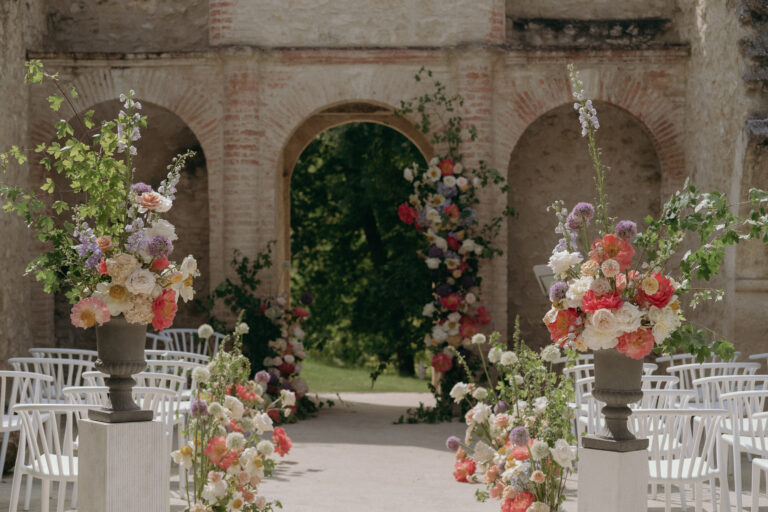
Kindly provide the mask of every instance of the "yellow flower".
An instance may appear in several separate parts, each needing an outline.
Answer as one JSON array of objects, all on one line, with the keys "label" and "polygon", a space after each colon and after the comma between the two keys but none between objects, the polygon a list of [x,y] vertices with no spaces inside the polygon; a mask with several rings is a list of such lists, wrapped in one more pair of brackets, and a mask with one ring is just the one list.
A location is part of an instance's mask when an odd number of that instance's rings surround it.
[{"label": "yellow flower", "polygon": [[659,284],[656,278],[652,276],[648,276],[643,280],[641,285],[644,292],[649,295],[653,295],[658,292],[659,288]]}]

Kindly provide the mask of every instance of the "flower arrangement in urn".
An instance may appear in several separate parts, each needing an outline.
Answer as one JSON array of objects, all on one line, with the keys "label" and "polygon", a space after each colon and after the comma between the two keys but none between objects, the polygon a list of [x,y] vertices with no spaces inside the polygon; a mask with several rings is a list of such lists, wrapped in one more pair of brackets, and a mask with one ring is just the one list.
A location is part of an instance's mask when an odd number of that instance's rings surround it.
[{"label": "flower arrangement in urn", "polygon": [[[641,398],[640,383],[643,358],[652,353],[673,353],[680,349],[697,355],[700,361],[714,353],[724,360],[733,358],[733,344],[717,337],[712,338],[709,330],[695,328],[684,317],[681,297],[691,294],[690,307],[696,307],[702,300],[722,298],[722,291],[694,286],[695,279],[708,280],[718,272],[728,246],[750,238],[768,240],[768,193],[755,189],[750,190],[749,204],[754,208],[743,219],[732,212],[724,194],[717,192],[703,193],[688,183],[665,204],[658,221],[648,216],[646,232],[639,233],[636,221],[610,218],[605,190],[606,168],[601,161],[595,134],[600,127],[595,106],[585,95],[577,72],[569,66],[572,87],[583,137],[587,138],[589,151],[594,168],[597,193],[597,203],[579,202],[569,211],[560,200],[552,206],[558,220],[556,232],[563,235],[548,261],[556,280],[548,292],[552,307],[543,319],[555,345],[579,351],[595,350],[595,397],[608,404],[604,410],[608,431],[607,439],[643,445],[646,440],[635,440],[626,427],[627,403]],[[701,243],[696,249],[687,251],[682,257],[676,278],[672,276],[671,259],[685,239],[686,232],[693,232]]]},{"label": "flower arrangement in urn", "polygon": [[292,391],[283,390],[275,401],[271,401],[265,391],[271,375],[264,371],[257,372],[254,380],[249,380],[250,364],[241,351],[243,334],[249,331],[248,325],[238,320],[236,328],[226,341],[232,341],[231,351],[220,350],[207,366],[193,369],[191,374],[196,390],[190,402],[190,419],[184,433],[190,441],[171,454],[173,461],[184,469],[188,483],[186,497],[189,512],[226,512],[230,511],[265,512],[281,507],[280,503],[268,501],[265,496],[259,495],[258,488],[263,480],[271,475],[275,465],[275,453],[281,457],[289,453],[293,443],[283,429],[272,424],[280,413],[290,415],[297,399]]},{"label": "flower arrangement in urn", "polygon": [[[106,382],[110,389],[110,407],[100,411],[89,411],[89,418],[111,422],[152,420],[152,411],[140,411],[131,396],[132,375],[145,369],[144,348],[147,324],[159,331],[172,326],[179,298],[187,302],[194,296],[193,283],[198,274],[196,260],[190,254],[179,265],[170,259],[177,236],[173,225],[160,217],[171,209],[182,170],[192,151],[173,158],[166,178],[156,189],[144,183],[134,183],[133,157],[138,153],[135,144],[147,122],[133,91],[121,96],[122,108],[115,119],[102,121],[97,127],[92,109],[81,116],[71,102],[79,96],[73,86],[66,93],[58,83],[58,76],[46,73],[40,61],[29,61],[26,81],[41,84],[47,77],[60,91],[48,97],[51,109],[57,112],[66,100],[84,133],[95,132],[86,143],[78,139],[72,126],[65,119],[55,123],[55,141],[39,144],[34,150],[45,173],[40,196],[20,187],[0,185],[0,196],[5,199],[4,210],[17,213],[37,235],[44,248],[27,268],[50,294],[63,289],[73,305],[70,316],[73,326],[86,329],[96,326],[98,358],[95,368],[110,375]],[[15,146],[0,155],[0,166],[4,172],[13,161],[20,165],[27,161],[26,152]],[[75,199],[67,203],[54,180],[55,175],[64,176],[69,190],[62,191]]]},{"label": "flower arrangement in urn", "polygon": [[[470,408],[464,417],[467,428],[464,438],[449,437],[445,445],[456,454],[454,477],[459,482],[483,482],[488,490],[475,492],[481,502],[490,498],[499,500],[501,512],[557,512],[565,499],[564,488],[575,458],[574,438],[571,432],[572,410],[568,404],[573,395],[572,382],[553,370],[553,362],[560,357],[560,350],[551,344],[538,353],[527,347],[521,338],[516,324],[513,352],[499,342],[499,333],[491,334],[487,359],[480,353],[486,377],[490,383],[490,364],[495,367],[499,379],[496,385],[487,389],[473,382],[471,372],[467,372],[469,383],[458,382],[450,392],[456,402],[466,402]],[[481,345],[485,344],[485,336],[478,334],[473,341]]]}]

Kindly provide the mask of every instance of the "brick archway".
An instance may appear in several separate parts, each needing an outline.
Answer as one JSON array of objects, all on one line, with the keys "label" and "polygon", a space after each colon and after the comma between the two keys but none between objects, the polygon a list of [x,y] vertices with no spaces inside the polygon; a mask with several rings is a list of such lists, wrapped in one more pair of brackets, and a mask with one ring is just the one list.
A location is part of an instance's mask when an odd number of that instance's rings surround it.
[{"label": "brick archway", "polygon": [[280,158],[278,185],[277,217],[278,225],[277,261],[281,262],[278,272],[277,292],[287,295],[290,291],[290,266],[283,263],[290,261],[290,195],[292,174],[299,157],[313,139],[326,130],[346,124],[360,122],[381,124],[399,132],[414,144],[428,162],[434,155],[434,150],[424,134],[417,130],[411,122],[395,113],[394,108],[375,101],[347,101],[339,102],[321,109],[306,118],[291,134],[282,151]]}]

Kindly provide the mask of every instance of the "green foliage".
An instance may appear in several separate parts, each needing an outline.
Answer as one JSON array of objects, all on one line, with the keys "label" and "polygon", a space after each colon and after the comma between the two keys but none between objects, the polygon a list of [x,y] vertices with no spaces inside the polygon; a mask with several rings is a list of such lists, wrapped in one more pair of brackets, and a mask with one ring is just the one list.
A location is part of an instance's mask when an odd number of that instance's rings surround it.
[{"label": "green foliage", "polygon": [[431,293],[428,271],[416,255],[421,243],[421,235],[399,221],[395,207],[409,192],[409,184],[402,178],[401,169],[412,162],[425,162],[412,143],[393,130],[377,124],[349,124],[324,132],[310,144],[301,156],[294,171],[291,185],[292,271],[292,288],[310,291],[316,299],[311,316],[307,321],[307,344],[331,357],[349,363],[374,363],[381,367],[394,360],[402,374],[413,374],[414,354],[422,349],[420,341],[428,327],[420,315],[424,300]]}]

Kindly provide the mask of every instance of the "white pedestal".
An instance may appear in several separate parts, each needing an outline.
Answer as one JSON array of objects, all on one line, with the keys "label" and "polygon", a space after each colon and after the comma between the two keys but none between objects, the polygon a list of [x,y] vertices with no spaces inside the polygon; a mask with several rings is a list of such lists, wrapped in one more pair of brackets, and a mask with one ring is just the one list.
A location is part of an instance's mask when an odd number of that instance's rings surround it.
[{"label": "white pedestal", "polygon": [[126,423],[103,423],[85,419],[79,421],[78,476],[79,512],[164,512],[166,508],[166,490],[168,486],[164,469],[167,463],[163,437],[163,424],[153,421]]},{"label": "white pedestal", "polygon": [[578,473],[578,512],[646,512],[648,496],[648,454],[646,450],[623,453],[583,448],[579,451]]}]

